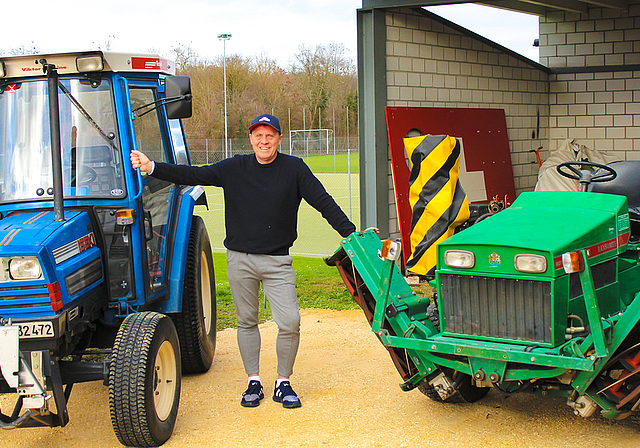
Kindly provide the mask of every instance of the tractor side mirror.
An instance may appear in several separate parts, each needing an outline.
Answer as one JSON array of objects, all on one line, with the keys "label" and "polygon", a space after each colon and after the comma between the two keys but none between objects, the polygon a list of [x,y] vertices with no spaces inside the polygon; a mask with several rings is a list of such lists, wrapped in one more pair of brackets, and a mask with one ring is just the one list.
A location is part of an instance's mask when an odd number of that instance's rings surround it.
[{"label": "tractor side mirror", "polygon": [[188,118],[192,116],[192,98],[190,82],[190,78],[187,76],[169,76],[165,78],[165,104],[167,115],[169,119],[177,119]]}]

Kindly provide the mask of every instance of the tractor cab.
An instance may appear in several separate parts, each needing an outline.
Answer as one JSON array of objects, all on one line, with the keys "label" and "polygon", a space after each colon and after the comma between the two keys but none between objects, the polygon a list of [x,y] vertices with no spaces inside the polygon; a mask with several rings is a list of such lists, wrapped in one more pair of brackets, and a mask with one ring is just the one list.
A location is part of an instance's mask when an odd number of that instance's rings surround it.
[{"label": "tractor cab", "polygon": [[0,392],[19,394],[14,415],[0,414],[0,427],[65,426],[69,420],[66,405],[73,383],[100,380],[109,385],[112,423],[121,443],[136,446],[160,445],[170,437],[177,416],[181,373],[207,372],[215,350],[216,320],[215,281],[210,243],[203,219],[194,214],[195,204],[207,204],[202,186],[178,185],[143,175],[132,168],[129,157],[132,150],[141,150],[158,162],[190,164],[182,119],[191,116],[190,78],[176,75],[173,62],[154,54],[129,54],[93,51],[87,52],[0,57],[0,371]]},{"label": "tractor cab", "polygon": [[[69,219],[64,210],[87,210],[97,229],[90,238],[92,243],[104,249],[102,258],[110,299],[124,309],[137,297],[151,298],[168,295],[167,272],[167,243],[175,217],[171,212],[180,195],[175,185],[142,176],[130,169],[128,154],[133,147],[146,152],[156,160],[189,163],[180,119],[190,116],[190,93],[187,78],[173,76],[173,63],[157,56],[91,52],[86,53],[14,57],[3,60],[0,81],[0,177],[0,212],[4,215],[31,210],[51,210],[51,218],[61,222]],[[145,245],[145,257],[133,258],[132,253]],[[145,269],[134,269],[136,263],[146,265]]]}]

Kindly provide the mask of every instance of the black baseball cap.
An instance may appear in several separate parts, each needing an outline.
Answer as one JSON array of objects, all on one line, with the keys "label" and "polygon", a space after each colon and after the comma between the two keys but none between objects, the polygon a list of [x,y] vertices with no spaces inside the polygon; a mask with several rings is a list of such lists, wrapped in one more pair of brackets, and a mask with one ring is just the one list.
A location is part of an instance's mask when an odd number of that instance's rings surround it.
[{"label": "black baseball cap", "polygon": [[278,118],[272,115],[268,114],[262,114],[255,117],[252,121],[249,129],[250,133],[253,129],[259,125],[266,125],[271,127],[281,134],[280,124]]}]

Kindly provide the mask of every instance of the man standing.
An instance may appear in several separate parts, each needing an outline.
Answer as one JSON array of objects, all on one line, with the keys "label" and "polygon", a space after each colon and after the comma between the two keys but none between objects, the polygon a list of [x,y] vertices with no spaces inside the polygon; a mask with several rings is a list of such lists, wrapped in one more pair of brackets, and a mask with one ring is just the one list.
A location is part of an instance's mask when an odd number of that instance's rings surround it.
[{"label": "man standing", "polygon": [[301,407],[301,403],[289,381],[298,349],[300,336],[300,317],[295,286],[295,275],[289,250],[297,237],[297,216],[302,198],[318,211],[343,238],[354,232],[356,228],[301,159],[277,152],[283,138],[278,117],[263,113],[252,120],[249,130],[249,137],[254,154],[238,155],[208,166],[198,167],[153,162],[139,151],[131,151],[132,166],[161,179],[184,185],[212,185],[224,189],[226,238],[223,243],[227,249],[227,273],[238,321],[237,340],[249,384],[241,400],[241,406],[257,407],[264,395],[259,373],[260,334],[258,329],[259,287],[261,282],[271,306],[273,318],[279,329],[276,345],[278,364],[278,376],[272,399],[287,408]]}]

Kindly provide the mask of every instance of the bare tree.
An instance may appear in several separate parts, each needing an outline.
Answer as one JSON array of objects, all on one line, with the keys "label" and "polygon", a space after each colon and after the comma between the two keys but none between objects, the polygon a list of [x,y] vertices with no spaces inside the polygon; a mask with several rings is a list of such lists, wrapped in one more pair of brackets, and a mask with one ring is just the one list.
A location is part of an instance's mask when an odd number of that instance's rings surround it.
[{"label": "bare tree", "polygon": [[301,45],[298,52],[294,55],[295,60],[291,68],[299,87],[299,91],[305,98],[305,108],[310,111],[310,127],[322,127],[322,118],[327,116],[326,112],[332,97],[345,77],[355,77],[355,68],[353,64],[345,55],[345,47],[341,44],[331,44],[327,45],[318,45],[314,48]]},{"label": "bare tree", "polygon": [[23,55],[37,54],[42,51],[35,45],[33,41],[28,45],[23,44],[17,47],[12,48],[9,50],[9,54],[14,56]]},{"label": "bare tree", "polygon": [[278,66],[277,62],[264,54],[260,54],[252,59],[250,64],[251,72],[251,78],[249,92],[257,110],[268,112],[273,112],[284,105],[287,94],[287,87],[291,82],[290,78],[284,70]]},{"label": "bare tree", "polygon": [[178,43],[173,47],[171,49],[174,56],[176,67],[177,72],[182,73],[190,66],[196,63],[198,59],[198,55],[196,51],[192,48],[192,42],[189,42],[189,44]]},{"label": "bare tree", "polygon": [[100,40],[96,40],[92,42],[97,48],[98,50],[105,51],[110,51],[113,43],[116,37],[113,35],[108,35],[106,39],[102,42]]},{"label": "bare tree", "polygon": [[[356,91],[357,87],[357,77],[353,62],[344,56],[345,50],[341,45],[327,45],[314,48],[302,47],[296,59],[296,64],[287,70],[279,66],[276,61],[263,54],[249,59],[236,54],[226,55],[227,81],[227,105],[228,135],[232,138],[246,136],[249,119],[258,114],[268,112],[280,117],[284,126],[291,124],[291,129],[302,129],[304,107],[307,127],[332,127],[338,135],[344,135],[347,127],[352,131],[357,131]],[[219,139],[224,135],[224,89],[223,58],[222,54],[212,61],[189,58],[183,59],[189,62],[182,65],[181,73],[190,77],[193,94],[193,117],[185,122],[185,130],[190,137],[198,138]],[[182,45],[179,49],[189,56],[189,46]]]}]

